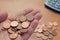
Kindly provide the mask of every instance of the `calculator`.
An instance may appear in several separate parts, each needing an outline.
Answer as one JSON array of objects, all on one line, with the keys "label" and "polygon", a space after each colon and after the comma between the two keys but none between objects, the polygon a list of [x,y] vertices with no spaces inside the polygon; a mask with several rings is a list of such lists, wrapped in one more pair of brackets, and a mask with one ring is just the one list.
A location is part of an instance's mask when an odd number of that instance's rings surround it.
[{"label": "calculator", "polygon": [[46,0],[45,5],[50,8],[58,12],[60,12],[60,0]]}]

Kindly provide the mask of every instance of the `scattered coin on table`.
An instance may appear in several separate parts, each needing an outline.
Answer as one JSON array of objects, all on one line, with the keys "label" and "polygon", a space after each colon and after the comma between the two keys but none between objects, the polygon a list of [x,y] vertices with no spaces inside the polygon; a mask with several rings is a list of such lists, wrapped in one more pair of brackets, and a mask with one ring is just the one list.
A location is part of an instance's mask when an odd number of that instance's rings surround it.
[{"label": "scattered coin on table", "polygon": [[57,34],[56,30],[55,32],[54,30],[52,33],[53,36],[56,36]]},{"label": "scattered coin on table", "polygon": [[59,24],[57,22],[53,22],[53,25],[56,26]]},{"label": "scattered coin on table", "polygon": [[41,37],[40,33],[36,33],[36,37],[40,38]]},{"label": "scattered coin on table", "polygon": [[44,31],[43,34],[47,36],[50,34],[48,31]]},{"label": "scattered coin on table", "polygon": [[43,40],[53,40],[53,39],[57,34],[56,30],[58,25],[58,23],[56,22],[48,22],[44,24],[42,24],[37,26],[37,28],[34,32],[37,38],[41,38]]},{"label": "scattered coin on table", "polygon": [[48,38],[48,37],[44,35],[41,37],[43,40],[47,40]]}]

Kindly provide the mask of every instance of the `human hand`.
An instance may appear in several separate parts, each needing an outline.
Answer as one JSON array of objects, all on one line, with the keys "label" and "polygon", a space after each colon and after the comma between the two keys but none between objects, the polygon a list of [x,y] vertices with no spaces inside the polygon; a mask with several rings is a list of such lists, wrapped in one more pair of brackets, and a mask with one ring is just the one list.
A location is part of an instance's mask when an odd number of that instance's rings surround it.
[{"label": "human hand", "polygon": [[[25,9],[25,10],[21,12],[18,15],[15,15],[15,17],[9,18],[9,20],[13,21],[12,20],[15,20],[16,19],[16,17],[20,17],[20,15],[25,15],[26,16],[27,14],[32,14],[34,16],[35,19],[31,23],[30,27],[28,28],[28,32],[24,34],[22,36],[20,36],[16,39],[15,40],[28,40],[29,38],[32,34],[37,26],[37,27],[38,23],[41,18],[43,16],[41,15],[39,10],[35,10],[30,8],[29,9]],[[4,35],[5,35],[5,40],[10,40],[7,32],[5,31],[3,33],[1,33],[3,36],[4,37]],[[3,34],[5,34],[3,35]],[[7,34],[7,35],[6,34]]]}]

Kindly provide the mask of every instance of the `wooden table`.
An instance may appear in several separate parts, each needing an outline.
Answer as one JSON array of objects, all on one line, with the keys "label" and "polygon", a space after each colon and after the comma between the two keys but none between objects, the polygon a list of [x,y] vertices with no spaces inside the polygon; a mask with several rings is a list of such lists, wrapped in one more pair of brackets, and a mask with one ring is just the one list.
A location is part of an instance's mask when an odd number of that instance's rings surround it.
[{"label": "wooden table", "polygon": [[[40,20],[40,24],[47,22],[53,21],[51,22],[57,21],[59,25],[58,24],[57,31],[57,36],[53,39],[56,40],[60,40],[60,14],[58,14],[58,13],[51,10],[45,7],[44,4],[45,0],[0,0],[0,11],[7,11],[9,13],[9,17],[12,17],[12,15],[16,14],[16,13],[21,11],[27,8],[29,8],[40,9],[40,10],[43,15],[42,19]],[[35,38],[34,33],[29,40],[40,40],[37,38]]]}]

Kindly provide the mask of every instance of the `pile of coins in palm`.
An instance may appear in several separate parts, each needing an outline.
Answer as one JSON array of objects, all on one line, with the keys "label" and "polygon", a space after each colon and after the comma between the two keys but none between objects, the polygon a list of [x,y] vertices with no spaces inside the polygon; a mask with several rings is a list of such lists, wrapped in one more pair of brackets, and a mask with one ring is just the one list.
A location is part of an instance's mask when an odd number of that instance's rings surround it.
[{"label": "pile of coins in palm", "polygon": [[29,14],[25,16],[23,15],[15,19],[17,20],[13,21],[7,20],[1,23],[2,27],[0,27],[0,29],[7,30],[7,31],[9,34],[10,39],[15,39],[19,36],[17,35],[21,35],[29,31],[28,30],[28,29],[31,23],[34,19],[33,15]]},{"label": "pile of coins in palm", "polygon": [[36,37],[41,39],[42,40],[53,40],[53,39],[57,34],[56,30],[57,28],[57,24],[58,26],[57,22],[47,22],[47,23],[40,25],[39,24],[37,28],[34,32]]}]

